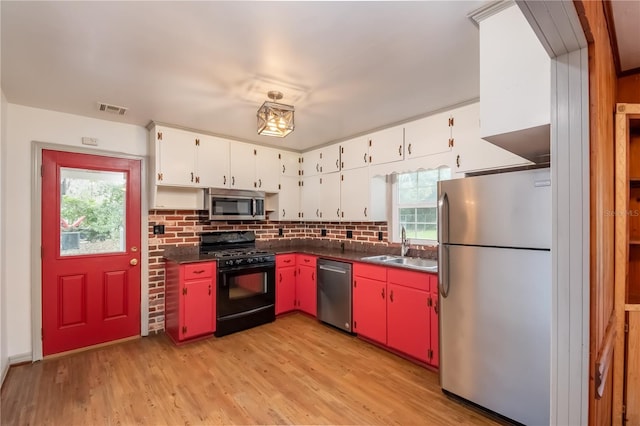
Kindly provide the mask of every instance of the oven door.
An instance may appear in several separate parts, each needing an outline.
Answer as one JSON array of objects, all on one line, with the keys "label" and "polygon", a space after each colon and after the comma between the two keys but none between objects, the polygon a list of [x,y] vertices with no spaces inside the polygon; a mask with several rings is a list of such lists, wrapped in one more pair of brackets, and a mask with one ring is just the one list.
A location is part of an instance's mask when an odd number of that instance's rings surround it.
[{"label": "oven door", "polygon": [[275,305],[275,263],[255,265],[245,265],[229,268],[225,267],[219,269],[218,278],[217,317],[222,318],[236,315],[240,315]]}]

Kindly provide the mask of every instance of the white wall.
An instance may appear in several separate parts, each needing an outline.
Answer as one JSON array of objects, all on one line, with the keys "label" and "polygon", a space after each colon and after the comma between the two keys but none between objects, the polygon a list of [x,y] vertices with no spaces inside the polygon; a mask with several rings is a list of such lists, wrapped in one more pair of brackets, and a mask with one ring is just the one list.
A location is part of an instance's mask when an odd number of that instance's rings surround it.
[{"label": "white wall", "polygon": [[5,262],[6,245],[5,232],[5,216],[4,212],[6,206],[4,184],[6,180],[3,175],[6,169],[5,164],[6,131],[7,129],[6,121],[7,115],[7,101],[5,97],[4,92],[0,92],[1,97],[0,104],[0,384],[4,380],[8,367],[8,352],[6,310],[7,301],[6,294],[7,284]]},{"label": "white wall", "polygon": [[3,120],[3,132],[6,126],[6,135],[3,170],[5,177],[6,187],[3,192],[3,214],[5,226],[3,240],[10,249],[2,252],[5,282],[12,284],[6,288],[6,303],[2,312],[11,322],[6,339],[8,356],[21,358],[31,354],[31,270],[31,245],[36,244],[31,235],[31,183],[34,167],[32,163],[32,141],[79,147],[83,136],[98,138],[98,150],[147,156],[147,131],[143,127],[84,117],[8,103],[7,121]]}]

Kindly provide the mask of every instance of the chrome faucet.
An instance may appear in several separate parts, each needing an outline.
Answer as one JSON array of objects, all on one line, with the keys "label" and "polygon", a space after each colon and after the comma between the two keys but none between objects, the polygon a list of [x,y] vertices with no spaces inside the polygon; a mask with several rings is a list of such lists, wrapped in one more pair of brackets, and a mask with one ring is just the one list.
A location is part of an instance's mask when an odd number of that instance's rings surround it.
[{"label": "chrome faucet", "polygon": [[401,231],[401,256],[404,257],[408,251],[409,245],[406,238],[406,231],[404,226],[402,226]]}]

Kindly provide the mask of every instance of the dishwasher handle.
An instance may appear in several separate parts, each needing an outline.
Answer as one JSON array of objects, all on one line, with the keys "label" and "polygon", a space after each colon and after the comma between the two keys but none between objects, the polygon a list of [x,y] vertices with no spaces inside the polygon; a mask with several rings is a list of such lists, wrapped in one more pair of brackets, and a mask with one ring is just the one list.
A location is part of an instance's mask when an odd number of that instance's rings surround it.
[{"label": "dishwasher handle", "polygon": [[334,272],[342,274],[346,274],[348,271],[349,270],[334,268],[329,266],[323,265],[319,265],[318,268],[324,270],[332,272]]}]

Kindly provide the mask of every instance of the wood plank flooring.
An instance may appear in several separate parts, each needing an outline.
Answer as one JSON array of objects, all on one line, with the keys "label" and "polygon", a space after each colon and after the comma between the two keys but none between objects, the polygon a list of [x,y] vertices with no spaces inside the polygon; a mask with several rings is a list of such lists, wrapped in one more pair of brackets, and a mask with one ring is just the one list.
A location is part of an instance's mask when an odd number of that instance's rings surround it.
[{"label": "wood plank flooring", "polygon": [[437,374],[363,341],[323,325],[301,314],[292,314],[267,325],[217,339],[213,338],[176,347],[163,335],[145,338],[27,365],[11,368],[1,391],[1,425],[79,425],[146,424],[150,425],[205,424],[369,424],[400,425],[491,425],[500,424],[478,412],[444,396],[439,388]]}]

